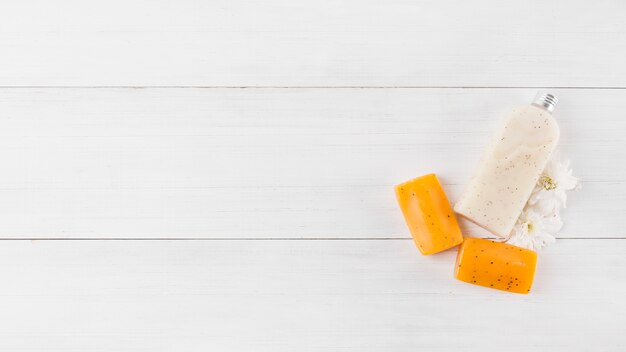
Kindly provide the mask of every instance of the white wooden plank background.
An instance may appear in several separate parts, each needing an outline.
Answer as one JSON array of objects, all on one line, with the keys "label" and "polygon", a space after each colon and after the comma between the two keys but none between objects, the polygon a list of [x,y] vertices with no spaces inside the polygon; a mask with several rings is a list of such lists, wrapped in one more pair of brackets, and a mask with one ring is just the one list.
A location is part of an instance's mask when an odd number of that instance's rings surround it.
[{"label": "white wooden plank background", "polygon": [[624,279],[626,240],[561,240],[540,255],[534,290],[531,295],[518,295],[465,284],[452,278],[455,251],[428,257],[417,256],[410,240],[387,240],[245,241],[62,241],[4,242],[0,248],[0,265],[3,269],[0,306],[4,318],[0,320],[0,349],[8,351],[193,351],[197,350],[272,351],[343,351],[347,350],[436,351],[520,351],[543,350],[620,351],[626,348],[623,336],[626,286],[614,284]]},{"label": "white wooden plank background", "polygon": [[47,1],[21,0],[0,4],[0,42],[4,44],[0,61],[0,78],[4,85],[125,85],[278,86],[391,86],[566,86],[623,87],[626,83],[626,66],[624,62],[626,23],[624,19],[626,4],[618,0],[602,0],[591,3],[581,0],[535,0],[501,3],[482,0],[463,5],[453,0],[435,1],[289,0],[182,0],[111,0],[103,2],[72,0]]},{"label": "white wooden plank background", "polygon": [[[96,89],[4,89],[0,102],[0,156],[3,160],[0,186],[0,230],[5,237],[20,237],[241,238],[408,237],[407,229],[396,203],[392,185],[429,172],[438,172],[453,202],[462,190],[491,131],[512,106],[526,104],[534,97],[535,89]],[[626,107],[626,90],[575,90],[554,90],[562,98],[556,116],[562,128],[561,153],[571,159],[576,172],[584,181],[583,191],[572,195],[570,206],[564,213],[566,224],[561,237],[623,237],[626,226],[626,192],[623,169],[615,168],[614,160],[626,159],[626,142],[623,128],[613,128],[625,117],[619,113]],[[467,234],[479,236],[486,233],[464,222]]]},{"label": "white wooden plank background", "polygon": [[[0,2],[0,350],[15,351],[320,351],[456,351],[619,351],[624,349],[626,275],[624,271],[626,176],[624,168],[626,120],[626,3],[619,1],[528,1],[519,3],[488,1],[191,1],[38,1]],[[584,183],[583,190],[572,195],[559,242],[540,253],[536,284],[529,296],[512,295],[465,284],[452,279],[454,251],[422,258],[411,243],[393,198],[392,184],[428,172],[439,172],[452,201],[457,197],[494,125],[512,107],[530,100],[538,87],[550,87],[561,99],[556,114],[562,129],[560,148]],[[485,232],[463,223],[465,234],[484,237]]]}]

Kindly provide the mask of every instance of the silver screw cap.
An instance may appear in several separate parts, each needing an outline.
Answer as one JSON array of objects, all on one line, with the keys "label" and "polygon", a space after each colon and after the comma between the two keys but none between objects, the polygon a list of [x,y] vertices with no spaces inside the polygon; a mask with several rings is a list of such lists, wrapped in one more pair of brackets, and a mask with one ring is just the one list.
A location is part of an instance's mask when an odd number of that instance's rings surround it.
[{"label": "silver screw cap", "polygon": [[549,112],[552,113],[558,100],[554,95],[544,92],[538,92],[532,104],[541,107],[545,109]]}]

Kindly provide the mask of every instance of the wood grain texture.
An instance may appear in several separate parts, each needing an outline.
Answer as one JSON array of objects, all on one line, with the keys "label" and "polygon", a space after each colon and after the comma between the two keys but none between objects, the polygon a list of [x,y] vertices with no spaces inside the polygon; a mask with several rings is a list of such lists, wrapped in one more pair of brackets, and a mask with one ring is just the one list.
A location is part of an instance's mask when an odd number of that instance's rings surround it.
[{"label": "wood grain texture", "polygon": [[2,241],[0,247],[0,308],[5,318],[0,320],[0,349],[8,351],[188,351],[209,350],[232,351],[416,351],[503,351],[555,350],[580,351],[618,351],[626,348],[622,335],[626,317],[626,286],[615,283],[625,281],[626,240],[561,240],[540,254],[535,285],[530,295],[518,295],[471,285],[453,279],[454,250],[429,257],[421,257],[410,240],[362,241],[293,241]]},{"label": "wood grain texture", "polygon": [[[23,0],[0,3],[0,351],[273,351],[577,351],[612,352],[625,350],[626,214],[626,124],[626,1],[530,0],[526,2],[398,0],[383,1],[281,0],[165,0],[55,1]],[[560,100],[556,113],[562,132],[560,150],[583,180],[583,189],[571,196],[560,241],[540,253],[535,285],[530,296],[514,295],[462,283],[452,278],[454,250],[423,258],[415,249],[394,200],[392,185],[425,173],[437,171],[452,202],[458,197],[495,125],[511,107],[529,102],[536,90],[523,88],[553,87]],[[465,235],[484,236],[485,232],[462,222]],[[57,240],[7,240],[51,237]]]},{"label": "wood grain texture", "polygon": [[279,0],[254,1],[242,0],[182,0],[112,0],[104,2],[68,0],[54,1],[21,0],[1,2],[0,7],[0,86],[60,85],[65,86],[119,85],[286,86],[497,86],[626,87],[626,66],[623,59],[626,48],[626,3],[622,1],[595,1],[592,6],[585,0],[533,0],[521,2],[498,2],[483,0],[461,5],[455,0],[435,1],[395,0],[391,1]]},{"label": "wood grain texture", "polygon": [[[438,173],[452,202],[458,197],[494,127],[513,106],[528,103],[536,92],[528,89],[1,89],[0,102],[0,208],[0,230],[3,238],[90,237],[243,238],[408,237],[408,232],[396,204],[392,185],[429,172]],[[626,174],[619,161],[626,158],[623,123],[626,109],[626,90],[555,90],[561,100],[555,114],[563,132],[560,147],[563,157],[570,158],[576,174],[584,180],[583,190],[572,194],[561,237],[625,237]],[[466,235],[485,236],[485,232],[463,222]]]}]

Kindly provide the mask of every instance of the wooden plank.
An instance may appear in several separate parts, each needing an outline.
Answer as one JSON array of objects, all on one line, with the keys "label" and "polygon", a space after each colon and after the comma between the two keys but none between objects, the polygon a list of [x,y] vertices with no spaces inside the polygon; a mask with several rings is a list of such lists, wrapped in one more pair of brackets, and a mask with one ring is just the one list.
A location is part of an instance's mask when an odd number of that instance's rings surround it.
[{"label": "wooden plank", "polygon": [[71,86],[112,85],[293,86],[497,86],[626,87],[626,66],[622,63],[626,50],[626,5],[620,1],[597,1],[591,6],[584,0],[532,0],[516,3],[501,3],[485,0],[468,2],[395,0],[382,2],[366,1],[221,0],[217,1],[111,0],[97,4],[72,0],[48,2],[25,0],[0,3],[0,86],[55,85]]},{"label": "wooden plank", "polygon": [[8,351],[176,351],[219,350],[290,351],[298,350],[357,351],[416,351],[490,351],[573,350],[616,351],[626,348],[622,335],[626,314],[626,277],[624,273],[626,244],[625,240],[561,240],[540,254],[535,286],[531,295],[517,295],[470,285],[453,279],[454,250],[429,257],[421,257],[410,240],[310,241],[4,241],[0,247],[0,308],[6,318],[0,320],[0,349]]},{"label": "wooden plank", "polygon": [[[204,237],[208,238],[341,237],[409,237],[395,202],[392,185],[428,172],[438,172],[452,201],[458,197],[496,123],[514,105],[527,103],[535,94],[529,89],[156,89],[3,89],[0,100],[0,233],[4,238],[73,237]],[[576,174],[584,178],[583,190],[571,196],[570,206],[564,213],[566,225],[561,237],[625,237],[626,189],[622,161],[626,156],[622,115],[626,108],[626,90],[559,90],[560,101],[556,116],[562,128],[561,154],[571,159]],[[484,232],[465,224],[467,234],[481,236]]]}]

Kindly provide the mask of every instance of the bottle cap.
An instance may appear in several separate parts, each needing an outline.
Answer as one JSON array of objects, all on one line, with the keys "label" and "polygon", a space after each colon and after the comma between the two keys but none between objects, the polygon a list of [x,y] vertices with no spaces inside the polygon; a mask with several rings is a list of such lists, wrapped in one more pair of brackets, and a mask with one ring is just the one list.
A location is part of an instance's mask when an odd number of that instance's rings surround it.
[{"label": "bottle cap", "polygon": [[554,95],[544,92],[538,92],[532,104],[541,107],[545,109],[549,112],[552,113],[558,100]]}]

